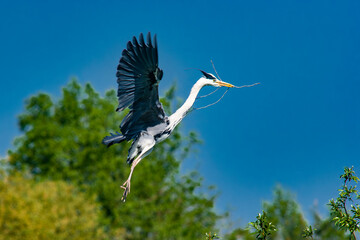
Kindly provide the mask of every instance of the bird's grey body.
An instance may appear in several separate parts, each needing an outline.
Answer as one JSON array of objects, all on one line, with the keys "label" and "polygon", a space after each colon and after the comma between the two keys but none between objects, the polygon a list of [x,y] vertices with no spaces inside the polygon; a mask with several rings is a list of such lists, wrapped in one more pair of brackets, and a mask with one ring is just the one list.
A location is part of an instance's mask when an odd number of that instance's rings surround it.
[{"label": "bird's grey body", "polygon": [[130,110],[121,123],[120,128],[122,134],[118,133],[107,136],[103,139],[103,143],[109,147],[113,144],[121,142],[125,140],[129,141],[133,141],[129,151],[127,161],[131,166],[131,171],[128,179],[122,187],[125,191],[123,197],[124,201],[130,190],[130,182],[135,166],[145,157],[150,154],[154,146],[168,137],[174,129],[189,112],[201,88],[206,85],[211,85],[217,87],[225,86],[229,87],[233,87],[233,85],[220,81],[213,75],[202,71],[203,75],[194,85],[187,100],[176,112],[169,116],[166,115],[159,100],[158,91],[158,85],[162,78],[163,72],[158,66],[158,58],[157,41],[155,35],[153,43],[149,32],[146,43],[141,33],[138,41],[134,36],[133,40],[128,42],[127,48],[123,50],[122,55],[117,69],[118,95],[119,106],[115,111],[121,111],[128,107]]},{"label": "bird's grey body", "polygon": [[137,155],[145,149],[151,146],[151,149],[145,154],[144,154],[143,158],[149,154],[152,150],[152,147],[156,144],[164,140],[168,137],[169,137],[173,129],[170,128],[170,125],[165,122],[166,123],[161,123],[157,125],[149,127],[144,131],[141,131],[133,140],[133,142],[129,150],[128,158],[127,159],[127,163],[131,164]]}]

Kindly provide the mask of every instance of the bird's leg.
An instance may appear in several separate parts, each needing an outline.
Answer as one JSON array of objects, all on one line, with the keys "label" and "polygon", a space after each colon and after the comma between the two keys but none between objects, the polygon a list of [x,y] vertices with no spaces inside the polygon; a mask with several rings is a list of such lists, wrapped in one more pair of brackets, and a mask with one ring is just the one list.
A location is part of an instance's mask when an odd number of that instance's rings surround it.
[{"label": "bird's leg", "polygon": [[151,135],[151,139],[147,138],[147,143],[144,147],[143,150],[137,157],[133,162],[131,166],[131,170],[128,178],[125,182],[125,183],[120,187],[124,189],[124,191],[123,195],[121,199],[124,203],[125,201],[127,196],[130,192],[130,183],[133,172],[138,163],[152,151],[152,149],[156,142],[155,141],[153,137]]},{"label": "bird's leg", "polygon": [[124,183],[122,186],[119,186],[124,189],[124,191],[123,195],[121,199],[121,201],[125,202],[126,200],[127,195],[130,193],[130,188],[131,178],[134,170],[136,166],[141,160],[142,159],[141,156],[138,156],[134,161],[131,166],[131,170],[128,178]]}]

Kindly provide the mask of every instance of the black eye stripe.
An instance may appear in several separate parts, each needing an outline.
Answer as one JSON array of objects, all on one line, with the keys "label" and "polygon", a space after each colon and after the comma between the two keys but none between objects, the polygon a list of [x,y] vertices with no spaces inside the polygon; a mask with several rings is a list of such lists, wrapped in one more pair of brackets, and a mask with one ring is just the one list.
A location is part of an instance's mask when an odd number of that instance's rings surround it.
[{"label": "black eye stripe", "polygon": [[205,72],[201,70],[200,70],[207,79],[211,79],[215,80],[216,78],[212,75]]}]

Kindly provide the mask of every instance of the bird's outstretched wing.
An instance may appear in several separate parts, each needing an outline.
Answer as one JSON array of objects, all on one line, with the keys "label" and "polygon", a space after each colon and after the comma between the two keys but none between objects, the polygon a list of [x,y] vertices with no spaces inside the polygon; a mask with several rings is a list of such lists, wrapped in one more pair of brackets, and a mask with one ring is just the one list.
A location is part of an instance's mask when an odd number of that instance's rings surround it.
[{"label": "bird's outstretched wing", "polygon": [[145,43],[143,35],[141,33],[138,40],[133,36],[133,40],[128,42],[127,48],[123,50],[122,55],[117,69],[118,95],[119,105],[116,111],[123,111],[127,106],[131,110],[123,120],[120,126],[121,131],[128,140],[133,138],[141,131],[147,128],[164,122],[166,117],[162,106],[159,100],[158,91],[158,82],[162,79],[163,71],[158,66],[158,56],[156,34],[154,37],[154,43],[152,43],[150,33],[147,34],[147,42]]}]

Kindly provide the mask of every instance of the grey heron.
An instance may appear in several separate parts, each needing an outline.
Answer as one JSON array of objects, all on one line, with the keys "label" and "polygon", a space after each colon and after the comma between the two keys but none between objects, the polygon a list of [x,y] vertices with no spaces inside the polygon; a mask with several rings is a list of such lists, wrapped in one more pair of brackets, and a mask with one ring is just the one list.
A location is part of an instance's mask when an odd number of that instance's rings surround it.
[{"label": "grey heron", "polygon": [[188,97],[184,103],[176,112],[167,117],[158,96],[158,85],[163,76],[163,72],[158,66],[158,57],[157,40],[155,35],[152,42],[150,33],[148,32],[146,42],[142,33],[137,40],[135,37],[127,43],[127,48],[123,50],[121,58],[117,68],[117,75],[118,90],[117,94],[119,104],[116,111],[122,111],[128,107],[130,111],[123,119],[120,126],[121,133],[111,134],[103,139],[102,143],[108,146],[127,140],[128,141],[133,140],[130,148],[128,152],[127,162],[131,167],[129,177],[121,187],[124,189],[122,200],[125,201],[127,196],[130,192],[130,184],[132,175],[135,168],[143,158],[150,154],[154,146],[168,137],[174,129],[190,111],[201,88],[207,85],[218,87],[234,87],[234,85],[221,81],[212,74],[200,70],[203,75],[193,86]]}]

